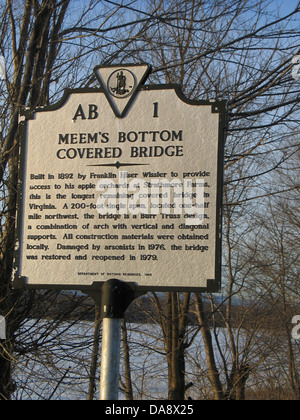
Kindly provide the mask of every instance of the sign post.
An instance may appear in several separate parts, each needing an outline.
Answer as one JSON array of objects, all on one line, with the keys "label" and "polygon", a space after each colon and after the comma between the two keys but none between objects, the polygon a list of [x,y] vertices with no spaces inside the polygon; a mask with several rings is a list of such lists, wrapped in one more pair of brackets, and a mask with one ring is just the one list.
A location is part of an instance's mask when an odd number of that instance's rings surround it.
[{"label": "sign post", "polygon": [[[80,290],[91,295],[102,308],[105,328],[103,350],[107,355],[103,361],[103,372],[112,371],[110,356],[119,358],[107,349],[111,342],[119,340],[120,322],[128,305],[116,316],[109,308],[115,308],[115,304],[106,300],[104,290],[110,289],[111,279],[117,279],[122,295],[130,287],[135,295],[151,291],[219,292],[221,282],[221,241],[224,135],[226,108],[226,101],[195,101],[185,98],[177,85],[144,85],[150,71],[150,65],[143,65],[97,66],[94,71],[100,87],[85,89],[67,90],[59,103],[53,106],[24,111],[20,118],[21,148],[16,247],[14,265],[13,287],[17,289],[51,289]],[[114,396],[116,392],[103,385],[109,395]],[[104,384],[108,383],[107,374],[101,373]]]},{"label": "sign post", "polygon": [[103,322],[102,343],[101,369],[100,384],[100,400],[118,400],[119,378],[120,353],[121,335],[121,324],[125,314],[126,309],[135,297],[135,291],[126,283],[113,279],[103,284],[102,291],[102,295],[101,306]]}]

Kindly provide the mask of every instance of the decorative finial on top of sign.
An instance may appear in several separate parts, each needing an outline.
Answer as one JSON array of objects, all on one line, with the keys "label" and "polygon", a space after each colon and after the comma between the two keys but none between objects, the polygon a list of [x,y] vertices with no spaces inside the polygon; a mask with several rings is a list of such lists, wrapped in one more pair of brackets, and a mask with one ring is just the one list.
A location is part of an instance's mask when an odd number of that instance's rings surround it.
[{"label": "decorative finial on top of sign", "polygon": [[99,66],[95,67],[94,72],[116,116],[120,118],[124,117],[141,85],[144,84],[151,70],[151,66],[147,64],[127,64],[125,65],[121,65]]}]

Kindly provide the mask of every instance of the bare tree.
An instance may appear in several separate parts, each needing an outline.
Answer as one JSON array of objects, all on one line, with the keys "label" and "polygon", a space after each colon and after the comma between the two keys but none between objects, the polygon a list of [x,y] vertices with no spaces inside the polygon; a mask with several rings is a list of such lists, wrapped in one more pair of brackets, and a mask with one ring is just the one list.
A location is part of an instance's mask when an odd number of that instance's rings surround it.
[{"label": "bare tree", "polygon": [[[219,381],[220,373],[216,368],[214,351],[208,325],[201,310],[201,300],[198,296],[198,316],[206,346],[210,378],[216,398],[244,399],[247,380],[260,359],[251,356],[250,350],[259,339],[259,329],[265,315],[255,321],[247,341],[241,346],[241,335],[236,333],[237,324],[232,319],[237,300],[252,298],[248,282],[249,275],[254,268],[252,256],[245,259],[243,249],[257,223],[250,216],[263,207],[263,198],[271,193],[266,188],[268,176],[290,159],[290,151],[280,143],[283,135],[294,130],[296,113],[299,109],[299,86],[294,83],[291,76],[292,64],[291,57],[299,52],[299,43],[296,36],[298,31],[293,25],[293,21],[299,14],[299,6],[284,16],[271,16],[267,11],[269,6],[267,2],[215,2],[160,2],[152,1],[150,6],[159,8],[165,13],[172,7],[177,13],[177,21],[159,28],[152,28],[145,34],[151,46],[152,61],[156,64],[153,77],[158,81],[163,77],[167,83],[180,83],[186,95],[195,98],[227,98],[229,102],[229,121],[226,145],[225,167],[224,212],[224,285],[223,294],[225,313],[219,311],[226,326],[232,361],[224,363],[227,384],[222,387]],[[255,303],[247,311],[238,324],[239,331],[246,327],[248,318],[254,314]],[[175,347],[179,352],[181,339],[174,334],[176,344],[172,349],[173,355]],[[170,311],[168,321],[172,320],[170,327],[174,328],[174,311]],[[218,303],[211,309],[217,312]],[[148,53],[141,50],[141,57]],[[171,308],[171,295],[168,301]]]},{"label": "bare tree", "polygon": [[[209,377],[215,398],[244,398],[247,380],[253,368],[264,359],[252,357],[250,349],[258,348],[260,319],[251,330],[246,323],[257,307],[257,289],[252,287],[252,280],[259,264],[263,268],[264,257],[258,258],[261,238],[265,239],[266,228],[258,229],[253,214],[266,212],[273,217],[265,197],[277,197],[283,192],[298,191],[289,183],[269,189],[271,176],[277,171],[284,170],[284,176],[295,168],[287,168],[295,152],[294,146],[282,141],[298,131],[299,95],[300,86],[292,77],[292,58],[300,52],[298,23],[300,8],[299,2],[288,12],[271,10],[269,0],[231,0],[225,3],[218,0],[167,1],[155,0],[124,2],[109,0],[91,0],[81,3],[71,0],[27,0],[21,3],[17,0],[1,0],[0,53],[5,57],[7,66],[7,79],[0,82],[1,123],[0,138],[1,232],[0,267],[0,311],[8,318],[8,338],[0,348],[0,394],[2,399],[9,399],[14,391],[11,368],[17,349],[15,340],[35,298],[34,294],[19,294],[10,290],[14,241],[18,168],[18,114],[23,107],[37,107],[55,103],[61,97],[63,88],[93,86],[96,82],[92,74],[93,65],[102,63],[147,61],[154,65],[150,83],[180,83],[186,96],[195,99],[228,99],[229,115],[225,155],[224,221],[224,261],[222,303],[212,301],[211,311],[205,315],[202,296],[197,296],[196,306],[199,322],[198,328],[205,342]],[[169,399],[184,398],[186,389],[185,370],[186,355],[191,341],[189,334],[188,313],[191,306],[191,296],[174,294],[167,295],[167,311],[162,311],[161,305],[154,295],[160,316],[169,376]],[[217,349],[212,344],[216,329],[207,321],[218,313],[225,325],[231,358],[229,363],[224,359],[223,372],[216,362]],[[233,322],[236,299],[251,302],[237,324]],[[292,196],[287,207],[287,201],[281,202],[291,223],[297,223],[294,208],[297,197]],[[294,389],[298,386],[295,370],[291,364],[290,373]],[[275,284],[287,291],[286,276]],[[282,261],[287,262],[282,249],[273,248],[273,257],[281,252]],[[247,342],[241,340],[242,330],[247,327],[249,332]],[[88,376],[95,377],[95,370],[88,368]],[[221,373],[225,372],[226,382],[221,384]],[[285,306],[277,306],[281,314],[285,313]],[[67,378],[57,377],[57,382],[62,383]],[[98,352],[95,347],[94,368]],[[277,217],[275,227],[279,226]]]},{"label": "bare tree", "polygon": [[120,39],[120,46],[115,41],[116,31],[128,30],[127,44],[131,40],[130,29],[140,24],[145,24],[154,18],[150,16],[142,19],[123,21],[122,13],[127,7],[108,1],[91,1],[79,4],[70,0],[26,0],[22,5],[17,1],[2,1],[1,3],[1,54],[5,57],[7,65],[7,76],[1,96],[2,118],[0,160],[0,180],[3,190],[1,214],[1,247],[0,274],[1,312],[8,316],[8,338],[2,347],[0,365],[0,393],[3,399],[9,398],[13,389],[11,383],[10,356],[13,352],[13,334],[19,328],[14,308],[18,307],[19,294],[10,291],[14,242],[14,235],[18,170],[18,148],[19,144],[18,127],[18,117],[21,109],[28,106],[32,108],[53,103],[62,92],[62,88],[88,84],[96,53],[101,48],[105,49],[106,62],[118,57],[118,53],[122,52],[124,45]]}]

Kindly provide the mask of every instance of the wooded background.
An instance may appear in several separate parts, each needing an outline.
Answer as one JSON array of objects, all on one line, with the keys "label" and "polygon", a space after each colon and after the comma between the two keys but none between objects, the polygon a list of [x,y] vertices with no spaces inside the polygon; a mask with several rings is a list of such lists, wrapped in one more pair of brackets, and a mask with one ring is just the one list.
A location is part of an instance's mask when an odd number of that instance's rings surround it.
[{"label": "wooded background", "polygon": [[[299,341],[292,337],[292,317],[300,315],[299,294],[299,204],[299,164],[300,160],[299,105],[300,80],[297,76],[300,59],[300,4],[298,0],[279,1],[275,0],[125,0],[0,0],[0,53],[6,61],[6,78],[0,80],[0,187],[1,191],[0,252],[0,313],[7,319],[7,340],[0,342],[0,399],[22,399],[97,398],[101,328],[99,312],[87,298],[77,293],[23,292],[11,290],[12,263],[14,244],[19,147],[18,114],[25,107],[33,108],[58,102],[64,89],[98,86],[93,74],[94,65],[149,62],[154,68],[148,83],[179,83],[185,95],[192,99],[227,99],[230,106],[225,151],[224,215],[223,226],[223,293],[214,296],[188,293],[150,294],[134,303],[135,323],[127,321],[123,326],[123,356],[120,386],[126,398],[209,399],[300,399]],[[165,387],[158,393],[153,384],[161,381],[161,375],[165,375]],[[84,376],[84,385],[76,397],[72,390]],[[87,310],[94,321],[86,323]]]}]

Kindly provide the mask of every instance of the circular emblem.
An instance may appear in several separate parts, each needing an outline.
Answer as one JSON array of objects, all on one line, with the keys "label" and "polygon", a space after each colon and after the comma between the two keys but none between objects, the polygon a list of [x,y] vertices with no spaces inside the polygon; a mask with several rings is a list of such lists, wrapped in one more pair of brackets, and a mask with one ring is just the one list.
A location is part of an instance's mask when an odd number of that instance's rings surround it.
[{"label": "circular emblem", "polygon": [[125,98],[131,95],[136,86],[136,81],[135,77],[133,73],[126,69],[118,69],[111,74],[108,80],[107,84],[108,92],[113,96],[117,98]]}]

